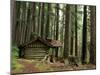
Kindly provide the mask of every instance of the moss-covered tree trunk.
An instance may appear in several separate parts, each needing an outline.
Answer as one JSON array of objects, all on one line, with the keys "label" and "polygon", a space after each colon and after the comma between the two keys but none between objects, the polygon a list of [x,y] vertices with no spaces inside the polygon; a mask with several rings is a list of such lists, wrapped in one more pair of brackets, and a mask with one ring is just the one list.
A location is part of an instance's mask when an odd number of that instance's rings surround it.
[{"label": "moss-covered tree trunk", "polygon": [[[70,28],[68,27],[70,27],[69,23],[70,17],[70,5],[66,5],[65,20],[65,31],[64,44],[64,53],[63,53],[65,60],[67,60],[69,53],[69,48],[70,44],[69,46],[70,42],[69,44],[70,39],[69,41],[70,36],[69,33]],[[67,63],[66,62],[66,64],[67,64]]]}]

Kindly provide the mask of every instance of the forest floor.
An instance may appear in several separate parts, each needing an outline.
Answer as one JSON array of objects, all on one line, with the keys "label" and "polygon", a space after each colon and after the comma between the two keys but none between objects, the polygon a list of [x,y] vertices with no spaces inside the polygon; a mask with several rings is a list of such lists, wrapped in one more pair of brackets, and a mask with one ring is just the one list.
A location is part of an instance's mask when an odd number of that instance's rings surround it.
[{"label": "forest floor", "polygon": [[33,73],[42,72],[46,72],[59,71],[70,71],[83,70],[96,69],[96,66],[91,64],[81,65],[76,66],[74,65],[70,65],[66,66],[64,65],[66,64],[57,62],[55,63],[44,63],[39,61],[33,60],[19,59],[18,58],[18,63],[24,66],[23,67],[22,69],[21,67],[21,72],[17,72],[19,71],[15,72],[12,70],[14,73]]}]

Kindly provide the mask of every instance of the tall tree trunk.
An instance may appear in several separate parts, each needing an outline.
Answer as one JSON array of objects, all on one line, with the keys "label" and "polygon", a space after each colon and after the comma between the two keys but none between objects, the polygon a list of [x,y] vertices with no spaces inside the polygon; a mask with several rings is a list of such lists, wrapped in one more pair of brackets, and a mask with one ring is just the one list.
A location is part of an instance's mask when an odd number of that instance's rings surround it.
[{"label": "tall tree trunk", "polygon": [[59,4],[57,4],[56,9],[56,40],[58,40],[59,32]]},{"label": "tall tree trunk", "polygon": [[30,3],[26,2],[26,8],[24,14],[25,12],[24,21],[25,21],[23,26],[25,26],[23,34],[24,35],[23,42],[24,44],[26,41],[26,36],[27,24],[27,20],[28,12],[27,14],[28,10],[29,4]]},{"label": "tall tree trunk", "polygon": [[[23,13],[24,3],[20,2],[20,13],[18,13],[19,17],[18,21],[19,19],[18,23],[19,22],[18,26],[17,39],[17,43],[18,41],[17,45],[23,44],[22,43],[21,36],[22,38],[21,34],[22,36],[22,30],[23,24],[22,26],[23,22]],[[20,14],[20,15],[19,16],[19,14]]]},{"label": "tall tree trunk", "polygon": [[87,45],[87,6],[84,6],[84,11],[83,24],[83,30],[82,43],[82,64],[85,64],[86,62],[86,51],[87,47],[86,49]]},{"label": "tall tree trunk", "polygon": [[15,0],[11,0],[11,25],[12,29],[11,27],[11,33],[12,39],[11,43],[15,43],[15,37],[16,39],[15,35],[15,31],[16,21],[16,9],[15,11],[16,5],[16,1]]},{"label": "tall tree trunk", "polygon": [[42,11],[41,14],[42,12],[41,19],[41,37],[44,38],[44,3],[42,3],[42,9],[41,7]]},{"label": "tall tree trunk", "polygon": [[70,54],[73,55],[73,50],[74,46],[73,48],[74,44],[73,46],[74,38],[74,34],[72,29],[71,32],[71,37],[70,41],[71,39],[70,48]]},{"label": "tall tree trunk", "polygon": [[30,9],[29,7],[30,11],[30,15],[29,19],[30,19],[28,24],[29,28],[28,31],[29,29],[28,33],[29,31],[28,35],[29,33],[28,37],[29,35],[30,40],[33,39],[33,33],[35,33],[36,35],[37,31],[36,20],[36,3],[30,3]]},{"label": "tall tree trunk", "polygon": [[25,26],[25,21],[26,9],[26,2],[24,2],[23,5],[22,11],[23,11],[22,15],[22,19],[21,28],[21,36],[20,41],[22,45],[24,42],[25,34],[24,36]]},{"label": "tall tree trunk", "polygon": [[34,3],[32,3],[32,10],[34,10],[30,13],[32,13],[32,17],[33,23],[31,24],[33,24],[32,28],[32,32],[35,32],[36,34],[36,17],[35,19],[36,13],[35,15],[36,8],[36,4]]},{"label": "tall tree trunk", "polygon": [[41,36],[41,12],[42,8],[41,10],[42,6],[41,7],[42,3],[39,3],[38,9],[39,7],[38,16],[38,35]]},{"label": "tall tree trunk", "polygon": [[46,31],[46,39],[47,39],[50,33],[49,31],[50,21],[50,17],[51,5],[52,4],[48,3],[48,7],[47,10],[48,8],[47,13],[47,18]]},{"label": "tall tree trunk", "polygon": [[78,41],[77,38],[78,40],[77,35],[78,37],[77,32],[77,5],[75,5],[75,56],[79,55],[78,54],[78,51],[77,44]]},{"label": "tall tree trunk", "polygon": [[[57,4],[56,9],[56,40],[58,40],[59,34],[59,4]],[[55,56],[58,57],[58,48],[57,46],[56,50],[55,54],[56,52]]]},{"label": "tall tree trunk", "polygon": [[70,28],[68,27],[70,27],[69,23],[70,17],[70,5],[66,5],[66,9],[65,20],[65,31],[64,44],[64,54],[63,52],[64,58],[66,58],[67,60],[69,53],[69,45],[70,47],[69,43],[70,45],[69,40],[70,42],[69,37],[70,39],[69,32]]},{"label": "tall tree trunk", "polygon": [[30,7],[31,5],[29,3],[27,14],[27,21],[25,35],[26,33],[25,38],[25,42],[28,42],[30,38],[30,36],[29,33],[30,35],[29,29],[30,31],[29,27],[30,29],[30,23],[31,17],[30,19],[31,15],[31,11]]},{"label": "tall tree trunk", "polygon": [[92,64],[96,64],[96,7],[94,6],[90,6],[90,63]]},{"label": "tall tree trunk", "polygon": [[74,31],[75,33],[74,29],[75,25],[74,26],[75,22],[74,21],[75,17],[72,15],[75,14],[75,10],[74,12],[75,9],[73,5],[71,5],[70,8],[70,27],[71,25],[70,29],[71,27],[70,32],[71,30],[70,35],[71,35],[70,42],[70,55],[74,55]]},{"label": "tall tree trunk", "polygon": [[[16,2],[16,24],[14,30],[15,28],[14,32],[15,30],[15,37],[14,35],[16,44],[20,43],[18,41],[19,36],[18,38],[18,34],[20,23],[20,17],[21,13],[20,12],[21,6],[21,2]],[[12,27],[14,27],[13,25]]]}]

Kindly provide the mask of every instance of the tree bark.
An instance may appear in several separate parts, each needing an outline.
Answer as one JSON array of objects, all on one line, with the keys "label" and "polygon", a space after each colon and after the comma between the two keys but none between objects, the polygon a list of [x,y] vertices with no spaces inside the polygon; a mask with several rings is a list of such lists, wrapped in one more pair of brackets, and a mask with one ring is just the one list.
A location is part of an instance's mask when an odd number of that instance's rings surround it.
[{"label": "tree bark", "polygon": [[87,43],[87,6],[84,6],[84,11],[83,24],[83,31],[82,35],[83,33],[82,40],[82,64],[85,64],[86,62],[86,55]]},{"label": "tree bark", "polygon": [[66,9],[65,20],[65,31],[64,44],[64,54],[63,52],[64,58],[68,58],[69,52],[69,45],[70,47],[69,43],[70,45],[69,40],[70,42],[69,37],[70,39],[69,33],[70,27],[69,29],[70,25],[69,27],[70,14],[70,5],[66,5]]},{"label": "tree bark", "polygon": [[[57,17],[56,22],[56,40],[58,40],[59,34],[59,4],[57,4],[56,9],[56,19]],[[57,46],[56,50],[55,54],[56,52],[55,56],[58,57],[58,48]]]},{"label": "tree bark", "polygon": [[70,26],[70,32],[69,32],[71,37],[70,40],[70,55],[74,55],[74,36],[75,28],[74,30],[75,26],[75,21],[74,23],[75,19],[75,18],[73,14],[75,14],[75,7],[72,5],[71,4],[70,11],[70,24],[71,28]]},{"label": "tree bark", "polygon": [[47,10],[48,8],[47,13],[47,18],[46,31],[46,40],[48,37],[50,32],[49,31],[50,21],[50,17],[51,5],[52,4],[48,3],[48,6]]},{"label": "tree bark", "polygon": [[34,3],[32,3],[32,10],[34,10],[30,13],[32,13],[32,22],[33,20],[32,26],[33,24],[32,28],[32,32],[36,33],[36,17],[35,19],[36,15],[35,13],[36,9],[36,4]]},{"label": "tree bark", "polygon": [[96,7],[94,6],[90,6],[90,63],[92,64],[96,64]]},{"label": "tree bark", "polygon": [[56,19],[57,17],[56,22],[56,40],[58,40],[59,32],[59,4],[57,4],[56,9]]},{"label": "tree bark", "polygon": [[77,32],[77,5],[75,5],[75,56],[79,55],[78,54],[78,51],[77,44],[78,41],[77,38],[78,40],[77,35],[78,37]]},{"label": "tree bark", "polygon": [[41,19],[41,37],[44,38],[44,3],[42,3],[42,8],[41,6],[42,11],[41,14],[42,12]]},{"label": "tree bark", "polygon": [[15,32],[16,20],[16,9],[15,11],[16,5],[16,1],[15,0],[11,0],[11,28],[12,26],[11,30],[12,42],[13,43],[15,43],[16,39],[14,38],[16,38],[15,34],[16,30]]}]

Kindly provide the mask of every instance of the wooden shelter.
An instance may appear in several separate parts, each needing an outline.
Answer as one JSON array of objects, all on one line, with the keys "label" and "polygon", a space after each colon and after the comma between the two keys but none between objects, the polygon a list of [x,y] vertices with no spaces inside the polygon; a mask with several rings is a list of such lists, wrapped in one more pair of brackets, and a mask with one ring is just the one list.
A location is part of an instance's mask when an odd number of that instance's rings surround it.
[{"label": "wooden shelter", "polygon": [[49,48],[57,48],[62,46],[62,43],[58,40],[54,40],[48,39],[46,40],[39,37],[36,37],[38,38],[33,38],[35,39],[31,40],[28,42],[24,44],[19,46],[20,50],[19,53],[19,57],[29,59],[41,59],[45,57],[45,55],[47,55],[49,51]]}]

